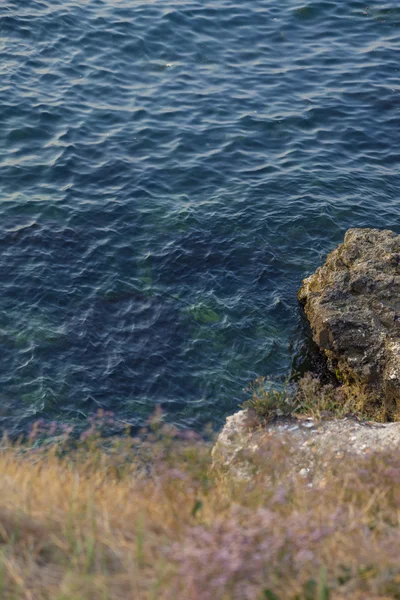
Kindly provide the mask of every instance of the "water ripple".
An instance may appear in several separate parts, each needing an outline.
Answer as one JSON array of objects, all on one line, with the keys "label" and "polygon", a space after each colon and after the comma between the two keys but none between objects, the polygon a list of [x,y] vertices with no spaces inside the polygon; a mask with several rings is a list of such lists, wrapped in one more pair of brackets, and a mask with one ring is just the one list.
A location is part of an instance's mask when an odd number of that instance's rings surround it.
[{"label": "water ripple", "polygon": [[3,285],[0,315],[2,401],[0,415],[1,425],[18,432],[38,417],[74,421],[102,406],[135,425],[143,422],[158,403],[178,425],[199,426],[211,420],[216,425],[246,397],[243,389],[255,376],[286,374],[304,335],[294,294],[304,276],[312,272],[349,226],[398,227],[399,152],[398,65],[400,12],[394,5],[368,6],[358,0],[345,3],[318,1],[278,3],[194,0],[144,1],[11,0],[0,8],[0,102],[0,187],[1,191],[0,264]]}]

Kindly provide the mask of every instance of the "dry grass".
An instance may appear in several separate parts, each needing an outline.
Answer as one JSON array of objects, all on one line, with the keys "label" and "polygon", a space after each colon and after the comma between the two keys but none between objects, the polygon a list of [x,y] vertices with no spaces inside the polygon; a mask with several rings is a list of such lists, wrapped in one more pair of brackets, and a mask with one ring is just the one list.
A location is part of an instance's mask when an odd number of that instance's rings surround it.
[{"label": "dry grass", "polygon": [[338,385],[321,383],[320,378],[308,373],[292,385],[286,382],[279,388],[271,386],[269,380],[264,377],[257,378],[250,387],[251,397],[244,403],[243,407],[253,409],[262,424],[272,420],[277,416],[289,416],[295,414],[304,414],[318,420],[322,418],[342,418],[346,415],[351,414],[365,420],[372,420],[378,422],[400,420],[400,411],[388,411],[384,402],[378,399],[364,386],[354,383],[350,385],[345,383]]},{"label": "dry grass", "polygon": [[[177,439],[174,432],[151,434],[144,443],[124,437],[110,443],[93,434],[73,448],[67,438],[45,449],[6,445],[0,452],[0,600],[277,600],[377,599],[400,598],[400,458],[397,454],[340,462],[334,458],[317,487],[310,487],[304,479],[287,474],[287,447],[265,447],[263,456],[258,456],[257,474],[251,482],[242,482],[212,471],[208,445],[202,442]],[[266,475],[272,484],[265,486]]]}]

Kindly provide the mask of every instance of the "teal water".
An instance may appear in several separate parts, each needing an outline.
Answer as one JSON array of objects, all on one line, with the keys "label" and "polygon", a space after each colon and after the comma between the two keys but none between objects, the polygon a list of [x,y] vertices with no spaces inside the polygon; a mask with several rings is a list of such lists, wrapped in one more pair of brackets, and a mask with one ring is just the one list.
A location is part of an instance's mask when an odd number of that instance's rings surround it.
[{"label": "teal water", "polygon": [[0,342],[0,426],[19,432],[35,419],[79,421],[100,408],[114,411],[117,418],[133,424],[141,424],[160,403],[169,420],[181,426],[199,427],[210,421],[216,426],[246,398],[245,387],[258,375],[286,375],[304,339],[295,293],[303,278],[312,272],[352,225],[399,229],[399,147],[400,116],[399,91],[400,9],[381,2],[297,1],[173,0],[8,0],[0,6]]}]

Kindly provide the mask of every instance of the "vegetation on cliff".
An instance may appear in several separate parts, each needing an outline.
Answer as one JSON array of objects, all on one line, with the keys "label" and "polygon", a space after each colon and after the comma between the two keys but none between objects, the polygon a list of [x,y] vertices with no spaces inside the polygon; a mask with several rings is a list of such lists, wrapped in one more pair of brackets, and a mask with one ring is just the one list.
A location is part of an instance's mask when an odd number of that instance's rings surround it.
[{"label": "vegetation on cliff", "polygon": [[211,445],[192,435],[185,436],[157,420],[137,440],[127,436],[108,440],[97,435],[95,427],[75,442],[68,431],[49,444],[42,427],[35,430],[29,444],[11,444],[4,438],[0,454],[1,493],[0,498],[0,598],[14,600],[154,600],[303,600],[400,598],[400,529],[398,511],[400,500],[400,456],[396,453],[344,460],[334,456],[315,486],[289,468],[291,448],[277,442],[266,445],[254,460],[254,476],[246,481],[213,469],[210,453]]},{"label": "vegetation on cliff", "polygon": [[347,382],[323,383],[319,377],[311,373],[307,373],[302,377],[293,381],[288,380],[279,386],[264,377],[257,378],[250,387],[251,397],[243,403],[243,408],[253,410],[257,425],[263,425],[279,417],[287,417],[297,415],[304,415],[317,420],[324,418],[342,418],[350,414],[365,420],[373,419],[377,422],[386,422],[384,409],[382,403],[368,389],[365,385],[353,383],[350,386]]}]

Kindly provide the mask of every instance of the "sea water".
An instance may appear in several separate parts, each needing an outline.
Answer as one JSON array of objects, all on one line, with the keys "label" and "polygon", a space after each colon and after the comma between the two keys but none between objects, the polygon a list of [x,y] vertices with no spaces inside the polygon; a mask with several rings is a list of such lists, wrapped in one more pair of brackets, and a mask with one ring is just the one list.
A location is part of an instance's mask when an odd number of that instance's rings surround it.
[{"label": "sea water", "polygon": [[141,425],[160,404],[167,420],[183,427],[217,426],[247,398],[246,388],[257,376],[283,377],[290,372],[305,336],[295,295],[303,278],[316,269],[350,226],[399,229],[400,9],[393,3],[353,1],[203,0],[8,0],[0,5],[0,342],[0,426],[17,433],[39,418],[75,424],[102,408],[123,422]]}]

